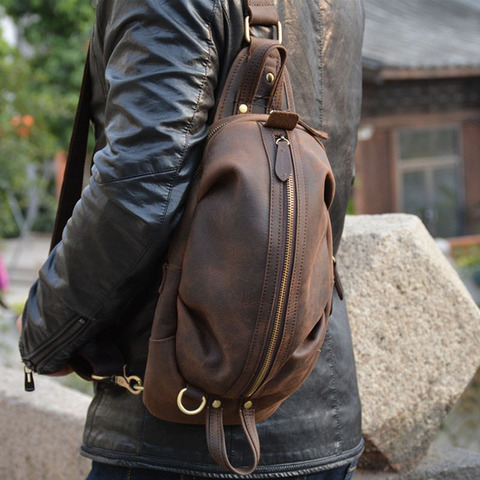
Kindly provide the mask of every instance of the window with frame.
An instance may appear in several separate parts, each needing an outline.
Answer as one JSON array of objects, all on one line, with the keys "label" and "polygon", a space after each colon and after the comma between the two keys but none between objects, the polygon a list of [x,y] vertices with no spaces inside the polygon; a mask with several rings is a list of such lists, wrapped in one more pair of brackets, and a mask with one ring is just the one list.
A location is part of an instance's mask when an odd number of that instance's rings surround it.
[{"label": "window with frame", "polygon": [[420,217],[432,235],[436,237],[454,237],[464,233],[464,209],[461,153],[460,144],[460,129],[456,126],[442,126],[438,127],[415,129],[401,129],[397,133],[398,204],[401,211],[414,214]]}]

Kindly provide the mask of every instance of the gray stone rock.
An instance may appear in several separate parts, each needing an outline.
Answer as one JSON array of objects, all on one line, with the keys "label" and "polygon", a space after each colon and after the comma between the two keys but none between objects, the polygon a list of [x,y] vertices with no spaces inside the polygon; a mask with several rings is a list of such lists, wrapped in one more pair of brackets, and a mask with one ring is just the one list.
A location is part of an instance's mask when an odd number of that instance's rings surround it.
[{"label": "gray stone rock", "polygon": [[13,369],[0,366],[0,478],[11,480],[84,480],[90,469],[90,461],[81,457],[79,451],[86,412],[90,401],[89,397],[60,385],[48,378],[35,376],[37,387],[35,392],[29,393],[23,391],[23,371],[20,367]]},{"label": "gray stone rock", "polygon": [[415,470],[405,473],[397,473],[371,472],[359,470],[355,476],[355,480],[478,480],[480,477],[480,455],[465,450],[452,448],[437,448],[429,451]]},{"label": "gray stone rock", "polygon": [[403,214],[370,216],[352,216],[347,218],[343,242],[338,257],[340,274],[346,291],[357,365],[359,385],[363,408],[363,430],[366,442],[366,450],[362,460],[364,466],[379,469],[389,468],[397,470],[413,468],[425,454],[443,419],[464,390],[480,363],[480,312],[456,273],[417,217]]}]

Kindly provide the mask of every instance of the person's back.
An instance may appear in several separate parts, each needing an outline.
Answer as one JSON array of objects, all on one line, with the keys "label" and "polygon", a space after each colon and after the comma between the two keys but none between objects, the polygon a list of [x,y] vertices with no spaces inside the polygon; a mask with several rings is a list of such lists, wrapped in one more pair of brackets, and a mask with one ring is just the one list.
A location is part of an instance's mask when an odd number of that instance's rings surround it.
[{"label": "person's back", "polygon": [[[25,310],[22,357],[29,359],[68,325],[74,325],[78,318],[86,319],[86,326],[43,362],[42,373],[55,373],[86,341],[94,346],[97,333],[117,349],[128,365],[128,372],[143,377],[149,337],[161,276],[161,269],[171,235],[180,218],[188,187],[196,168],[216,101],[229,67],[242,45],[245,12],[239,0],[207,0],[160,2],[99,0],[90,56],[93,96],[91,105],[96,137],[93,176],[65,231],[64,238],[42,270],[41,278],[32,290]],[[278,0],[278,9],[283,24],[284,42],[290,55],[287,65],[292,81],[297,112],[314,127],[327,132],[331,138],[325,144],[337,182],[336,197],[331,211],[335,251],[339,243],[352,180],[353,156],[360,110],[363,15],[361,1],[334,2]],[[305,475],[331,471],[343,478],[362,452],[359,403],[351,339],[344,302],[336,296],[322,353],[311,376],[270,418],[258,425],[262,448],[260,464],[252,478]],[[203,426],[181,425],[158,420],[147,412],[140,397],[112,383],[99,383],[87,418],[82,454],[95,461],[91,478],[116,478],[126,469],[148,468],[154,472],[133,478],[161,478],[160,471],[185,475],[229,478],[208,455]],[[226,427],[229,455],[235,465],[249,465],[249,450],[239,426]]]}]

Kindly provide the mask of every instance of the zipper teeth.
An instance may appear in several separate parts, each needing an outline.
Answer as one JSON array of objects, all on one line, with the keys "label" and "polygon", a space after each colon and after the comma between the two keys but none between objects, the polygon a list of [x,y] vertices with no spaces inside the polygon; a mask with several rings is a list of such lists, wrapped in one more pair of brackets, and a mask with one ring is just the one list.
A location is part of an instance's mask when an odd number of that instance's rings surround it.
[{"label": "zipper teeth", "polygon": [[272,364],[277,343],[281,328],[282,320],[286,306],[286,298],[289,274],[292,260],[294,217],[294,189],[293,176],[291,174],[286,181],[287,196],[287,214],[286,237],[286,246],[280,288],[275,316],[274,324],[270,341],[267,350],[266,356],[261,369],[254,383],[245,396],[249,397],[254,394],[266,377]]},{"label": "zipper teeth", "polygon": [[[208,133],[205,139],[205,146],[209,141],[219,130],[231,122],[223,122],[217,126],[212,130]],[[201,159],[194,173],[193,178],[195,178],[199,176],[201,171],[203,167],[203,159]]]},{"label": "zipper teeth", "polygon": [[[225,126],[231,124],[239,122],[249,121],[258,122],[265,122],[268,118],[268,114],[235,114],[228,117],[209,132],[206,137],[205,140],[206,143],[221,129]],[[222,120],[217,120],[218,122]]]},{"label": "zipper teeth", "polygon": [[65,344],[63,343],[70,340],[78,333],[80,332],[87,323],[87,320],[81,318],[77,319],[71,327],[65,330],[57,337],[52,340],[45,348],[40,350],[36,352],[27,359],[28,363],[36,368],[50,356],[59,346]]},{"label": "zipper teeth", "polygon": [[207,142],[211,139],[214,134],[230,122],[224,122],[222,123],[209,132],[206,138],[206,142]]}]

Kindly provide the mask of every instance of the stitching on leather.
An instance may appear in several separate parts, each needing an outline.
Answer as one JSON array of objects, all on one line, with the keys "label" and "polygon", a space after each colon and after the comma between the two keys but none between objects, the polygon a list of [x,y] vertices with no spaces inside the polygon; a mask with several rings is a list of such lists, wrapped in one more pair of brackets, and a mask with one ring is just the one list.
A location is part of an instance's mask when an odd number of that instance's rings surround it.
[{"label": "stitching on leather", "polygon": [[129,180],[137,178],[148,177],[153,176],[164,173],[173,172],[177,171],[177,167],[171,167],[149,172],[145,172],[116,179],[103,181],[99,180],[98,176],[102,175],[100,174],[94,176],[95,182],[99,185],[109,185],[119,183],[125,180]]},{"label": "stitching on leather", "polygon": [[[260,454],[260,452],[257,443],[255,442],[256,436],[252,433],[248,427],[251,421],[253,420],[255,426],[254,414],[253,410],[247,410],[246,413],[243,409],[243,411],[245,414],[246,418],[245,422],[247,426],[246,431],[247,432],[245,432],[248,437],[250,441],[248,442],[251,444],[253,453],[254,453],[254,460],[257,461]],[[254,418],[249,418],[252,417]]]},{"label": "stitching on leather", "polygon": [[93,426],[93,422],[96,415],[97,409],[98,409],[103,397],[104,393],[104,389],[102,387],[99,392],[97,391],[93,402],[96,402],[93,407],[93,408],[92,412],[90,416],[90,420],[86,426],[85,430],[88,432],[87,437],[85,442],[86,444],[90,443],[92,432]]},{"label": "stitching on leather", "polygon": [[[230,97],[230,93],[234,87],[234,83],[233,81],[241,67],[244,65],[246,60],[248,56],[245,56],[244,60],[238,62],[235,66],[234,70],[234,74],[229,80],[225,87],[225,94],[224,98],[225,100],[220,106],[220,110],[217,118],[220,119],[225,116],[225,110],[227,103],[230,105],[229,99]],[[232,112],[228,112],[230,114],[235,112],[236,104],[238,103],[236,99],[233,99],[232,106]]]},{"label": "stitching on leather", "polygon": [[318,24],[320,27],[320,35],[316,35],[317,40],[319,49],[317,59],[318,57],[318,66],[317,64],[319,75],[319,95],[317,99],[317,103],[319,104],[318,115],[318,119],[321,126],[322,124],[322,130],[324,125],[323,120],[323,54],[324,36],[323,38],[324,23],[321,8],[319,4],[318,9]]},{"label": "stitching on leather", "polygon": [[[296,287],[294,292],[293,299],[294,308],[291,305],[291,299],[289,294],[287,308],[287,313],[293,311],[292,320],[291,318],[289,335],[287,335],[287,341],[281,359],[280,365],[282,365],[286,362],[294,336],[296,325],[296,321],[298,305],[299,292],[300,288],[301,272],[304,264],[305,250],[305,241],[302,241],[302,247],[300,264],[301,266],[299,271],[296,259],[297,255],[298,238],[295,243],[295,252],[293,252],[293,256],[294,266],[292,274],[292,286],[293,280],[296,276],[295,283]],[[297,144],[298,140],[296,135],[292,132],[287,132],[287,136],[291,142],[292,167],[294,174],[294,179],[298,179],[298,174],[296,166],[299,164],[302,171],[304,185],[306,184],[305,173],[303,168],[303,156],[300,154],[300,162],[294,162],[295,155],[298,154]],[[299,211],[298,198],[298,180],[294,186],[297,200],[296,211],[297,219],[300,215],[304,218],[308,218],[307,213],[307,209],[305,209],[305,213]],[[298,237],[298,219],[295,225],[295,235]],[[305,227],[303,230],[303,238],[305,235]],[[307,196],[306,189],[304,189],[305,191],[304,195]]]},{"label": "stitching on leather", "polygon": [[[273,104],[274,109],[275,108],[281,109],[280,101],[277,102],[276,97],[279,96],[279,92],[281,92],[281,88],[282,86],[280,80],[277,85],[278,85],[277,91],[273,93],[269,99],[268,107],[270,108]],[[281,66],[281,57],[279,56],[274,58],[275,62],[275,67],[276,75],[279,75],[280,70]]]},{"label": "stitching on leather", "polygon": [[[90,51],[91,57],[95,66],[97,77],[100,81],[103,95],[105,99],[107,96],[107,90],[105,76],[98,73],[104,70],[100,68],[100,61],[97,56],[94,48],[91,46]],[[93,45],[93,36],[96,35],[100,37],[102,45],[105,45],[101,34],[96,34],[95,28],[92,34],[91,43],[90,45]]]},{"label": "stitching on leather", "polygon": [[[228,11],[224,2],[222,2],[221,5],[224,21],[227,25],[228,29],[227,30],[228,32],[232,32],[232,25],[230,16]],[[213,118],[214,122],[216,118],[220,118],[223,116],[224,106],[225,105],[223,102],[223,108],[219,101],[214,107],[213,112],[214,113]],[[220,90],[217,84],[218,94],[222,96],[218,98],[222,99],[224,91],[227,92],[227,88],[226,86],[228,79],[228,70],[226,76],[227,77],[223,77],[225,83]],[[232,68],[235,61],[235,57],[232,63]],[[234,67],[236,71],[239,67]],[[218,115],[221,111],[221,116]]]},{"label": "stitching on leather", "polygon": [[147,414],[147,410],[145,408],[144,412],[141,427],[141,432],[139,444],[137,451],[137,454],[140,454],[142,450],[141,446],[144,445],[145,430],[145,426]]},{"label": "stitching on leather", "polygon": [[248,59],[247,62],[247,69],[243,83],[240,100],[246,102],[250,108],[253,102],[253,95],[252,76],[252,72],[255,68],[255,64],[250,68],[248,68]]},{"label": "stitching on leather", "polygon": [[[124,271],[131,271],[140,263],[156,241],[157,237],[161,236],[163,232],[163,226],[166,215],[170,206],[174,181],[178,180],[178,172],[183,164],[188,136],[198,109],[198,103],[202,95],[207,79],[208,66],[212,64],[209,59],[205,64],[204,78],[202,83],[199,88],[196,107],[192,113],[191,120],[186,129],[185,142],[181,157],[182,159],[178,167],[176,175],[168,182],[167,186],[168,195],[156,229],[152,234],[142,251],[135,259]],[[99,301],[91,309],[92,314],[87,316],[87,318],[94,317],[103,307],[107,298],[113,294],[124,281],[125,273],[119,275],[117,282],[115,282],[106,295],[100,296]],[[220,0],[215,0],[210,17],[207,24],[209,33],[208,43],[209,47],[208,52],[208,57],[210,60],[213,45],[212,36],[212,23],[214,15]]]},{"label": "stitching on leather", "polygon": [[343,450],[343,444],[341,434],[341,427],[339,415],[339,402],[337,385],[335,372],[334,369],[334,357],[330,331],[327,327],[324,344],[326,352],[325,358],[329,368],[330,376],[330,387],[329,389],[331,392],[330,398],[332,399],[333,415],[335,426],[335,433],[336,441],[339,446],[339,450]]},{"label": "stitching on leather", "polygon": [[[266,304],[265,303],[266,288],[269,278],[279,270],[279,256],[277,252],[274,262],[273,270],[271,265],[272,247],[273,242],[269,233],[268,261],[266,268],[269,277],[265,276],[264,287],[262,293],[262,305]],[[281,246],[282,227],[281,222],[277,222],[278,227],[277,230],[277,242],[276,248],[279,253]],[[275,189],[273,188],[274,182],[272,182],[270,204],[274,206],[275,195]],[[272,213],[270,216],[269,228],[269,232],[272,232],[275,223]],[[280,208],[280,212],[283,216],[283,200],[281,195],[279,195],[278,202]],[[269,130],[268,134],[271,142],[275,142],[275,136],[273,132]],[[266,145],[266,140],[264,137],[265,133],[264,129],[261,129],[262,133],[262,137],[264,140],[265,149],[267,152]],[[273,169],[275,160],[270,158],[268,154],[270,161],[270,168]]]},{"label": "stitching on leather", "polygon": [[[293,133],[293,131],[291,135],[295,137],[293,142],[296,150],[300,157],[299,162],[297,162],[298,168],[301,169],[303,182],[303,185],[306,186],[307,184],[306,174],[304,166],[304,157],[301,150],[297,147],[299,143],[298,134],[297,132]],[[302,234],[305,240],[302,245],[302,250],[301,254],[300,267],[298,274],[299,279],[297,284],[299,285],[302,278],[302,272],[304,272],[305,254],[306,248],[306,244],[307,228],[308,227],[304,226]],[[307,188],[304,188],[304,213],[301,215],[305,218],[309,218],[309,205],[308,192]],[[297,289],[295,303],[295,311],[297,311],[299,294],[299,286]]]},{"label": "stitching on leather", "polygon": [[218,5],[219,0],[216,0],[215,2],[208,21],[208,37],[207,41],[208,47],[208,53],[204,63],[205,69],[203,75],[203,79],[199,87],[197,97],[194,108],[191,115],[190,122],[186,125],[185,132],[185,142],[180,156],[181,160],[176,168],[179,172],[185,160],[185,154],[190,136],[191,136],[191,130],[197,114],[202,96],[203,95],[208,76],[208,70],[212,68],[212,64],[211,59],[213,46],[212,23],[214,15]]},{"label": "stitching on leather", "polygon": [[253,6],[256,7],[260,7],[271,8],[272,6],[272,2],[262,1],[252,1],[248,2]]},{"label": "stitching on leather", "polygon": [[[264,322],[258,322],[257,320],[249,351],[242,373],[239,376],[237,381],[225,395],[228,396],[240,386],[243,388],[247,388],[249,386],[241,386],[245,379],[245,376],[249,371],[255,359],[253,353],[257,347],[259,336],[260,338],[260,325]],[[269,226],[269,236],[267,262],[265,266],[265,271],[259,308],[257,318],[263,318],[265,315],[265,307],[266,287],[272,274],[271,260],[272,240],[270,233],[273,229],[273,220],[272,215],[270,215]],[[270,156],[270,153],[267,147],[264,129],[260,124],[257,124],[263,144],[265,154],[267,155],[270,172],[273,167],[273,161]],[[272,187],[270,194],[270,204],[273,205],[274,197],[274,192]],[[276,262],[274,271],[278,270],[278,256]],[[278,235],[277,249],[280,242],[280,235]]]},{"label": "stitching on leather", "polygon": [[[282,222],[277,222],[278,227],[277,230],[277,254],[275,258],[275,266],[273,272],[278,272],[280,267],[280,257],[279,253],[281,250],[282,246],[283,226]],[[285,214],[283,202],[283,184],[280,184],[281,191],[278,197],[278,203],[281,217],[283,218]],[[275,134],[273,130],[269,130],[269,134],[271,142],[275,143]],[[271,205],[274,205],[275,193],[272,187],[271,200]],[[270,216],[270,231],[272,231],[274,223],[273,216]],[[275,158],[272,161],[272,169],[274,167]],[[271,372],[272,372],[276,362],[273,362]],[[266,380],[271,376],[270,372]],[[272,256],[269,254],[269,258]],[[276,298],[277,293],[275,293]],[[271,183],[274,185],[274,182]],[[274,175],[272,172],[272,176]]]}]

